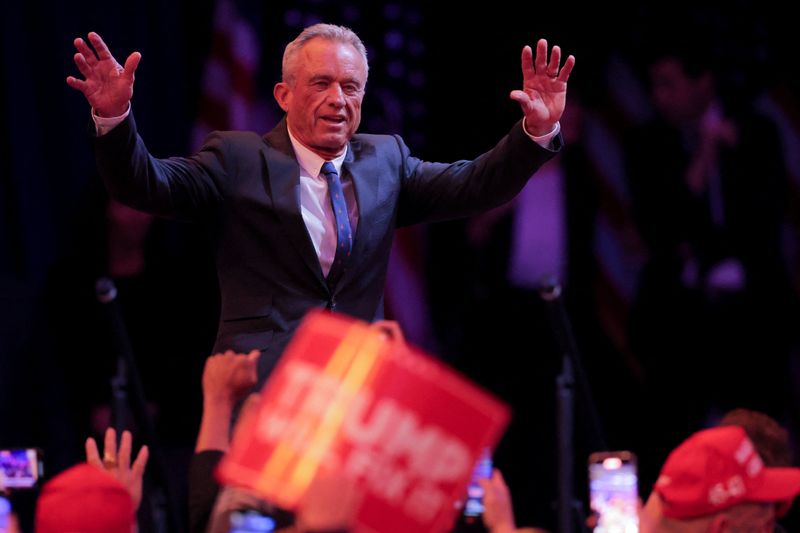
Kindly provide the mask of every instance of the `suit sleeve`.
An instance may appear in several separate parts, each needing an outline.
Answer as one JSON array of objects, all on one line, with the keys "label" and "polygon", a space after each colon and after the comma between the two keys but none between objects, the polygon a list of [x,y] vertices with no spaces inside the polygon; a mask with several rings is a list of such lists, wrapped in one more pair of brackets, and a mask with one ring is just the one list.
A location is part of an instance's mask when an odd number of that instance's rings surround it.
[{"label": "suit sleeve", "polygon": [[560,132],[553,140],[553,150],[546,149],[537,144],[524,133],[520,122],[493,148],[472,161],[463,160],[448,164],[422,161],[410,155],[408,147],[396,136],[402,159],[401,188],[398,209],[397,225],[402,226],[470,216],[504,204],[517,195],[535,172],[561,149],[563,142]]},{"label": "suit sleeve", "polygon": [[120,124],[105,135],[96,137],[94,143],[98,170],[111,196],[115,199],[133,208],[159,216],[192,219],[198,218],[221,201],[223,196],[221,184],[225,181],[226,171],[224,163],[226,150],[224,137],[216,132],[210,135],[198,153],[192,157],[159,159],[151,155],[137,132],[132,113]]}]

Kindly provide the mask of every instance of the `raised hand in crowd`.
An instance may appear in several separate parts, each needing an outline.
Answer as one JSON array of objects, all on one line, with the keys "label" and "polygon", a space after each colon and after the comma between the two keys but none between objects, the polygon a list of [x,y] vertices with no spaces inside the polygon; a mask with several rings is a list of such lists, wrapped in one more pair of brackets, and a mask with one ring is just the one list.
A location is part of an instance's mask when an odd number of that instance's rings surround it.
[{"label": "raised hand in crowd", "polygon": [[203,413],[195,451],[212,449],[227,451],[230,444],[230,427],[235,405],[257,384],[257,364],[260,353],[257,349],[245,354],[238,354],[228,349],[228,351],[210,356],[206,361],[202,378],[203,398]]},{"label": "raised hand in crowd", "polygon": [[85,447],[87,462],[104,470],[113,475],[121,484],[125,486],[130,494],[134,504],[134,508],[138,510],[142,497],[143,476],[149,455],[147,444],[141,447],[135,459],[131,465],[132,449],[132,434],[126,430],[122,432],[119,447],[117,447],[116,432],[114,428],[108,427],[105,433],[103,454],[101,458],[95,438],[90,437],[86,440]]}]

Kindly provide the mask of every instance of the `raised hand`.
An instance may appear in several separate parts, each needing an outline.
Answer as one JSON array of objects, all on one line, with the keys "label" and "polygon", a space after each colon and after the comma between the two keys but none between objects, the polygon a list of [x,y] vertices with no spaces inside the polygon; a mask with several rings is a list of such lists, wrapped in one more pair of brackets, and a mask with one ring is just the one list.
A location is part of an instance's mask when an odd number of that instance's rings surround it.
[{"label": "raised hand", "polygon": [[144,471],[149,455],[149,450],[147,446],[142,446],[133,463],[131,465],[132,437],[130,431],[123,431],[118,450],[116,440],[116,431],[110,427],[106,431],[104,441],[104,450],[102,460],[95,441],[92,437],[88,438],[85,444],[86,457],[88,463],[103,469],[111,474],[126,487],[133,501],[135,510],[139,507],[142,497],[142,487]]},{"label": "raised hand", "polygon": [[87,37],[92,47],[79,37],[73,41],[78,53],[74,55],[74,62],[85,79],[81,80],[69,75],[66,80],[69,86],[82,92],[98,116],[105,117],[116,117],[125,113],[132,98],[135,72],[142,55],[138,52],[131,53],[126,60],[124,67],[119,64],[111,54],[105,43],[97,33],[90,32]]},{"label": "raised hand", "polygon": [[492,533],[514,533],[516,529],[511,497],[509,489],[501,473],[498,469],[493,469],[492,476],[490,479],[480,479],[479,482],[484,490],[484,506],[483,521],[486,528]]},{"label": "raised hand", "polygon": [[260,355],[260,350],[253,350],[247,354],[239,354],[229,350],[224,353],[212,355],[206,361],[202,378],[204,404],[208,407],[221,403],[227,408],[231,407],[249,392],[257,382],[257,366]]},{"label": "raised hand", "polygon": [[566,103],[567,82],[576,60],[571,54],[561,67],[561,49],[557,46],[553,46],[548,62],[548,45],[546,39],[540,39],[537,44],[536,57],[534,62],[532,49],[528,46],[523,47],[522,56],[523,89],[510,92],[510,97],[519,103],[525,116],[525,126],[528,133],[535,136],[545,135],[551,131],[563,113]]}]

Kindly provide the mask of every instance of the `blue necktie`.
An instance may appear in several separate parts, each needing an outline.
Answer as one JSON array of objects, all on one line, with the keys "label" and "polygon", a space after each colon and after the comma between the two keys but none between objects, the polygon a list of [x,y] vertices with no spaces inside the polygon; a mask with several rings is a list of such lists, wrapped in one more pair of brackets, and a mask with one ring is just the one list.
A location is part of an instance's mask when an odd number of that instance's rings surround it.
[{"label": "blue necktie", "polygon": [[332,162],[324,162],[320,172],[327,178],[328,188],[335,219],[337,235],[337,243],[335,256],[327,277],[329,286],[334,286],[344,272],[344,265],[351,252],[353,243],[353,237],[348,215],[348,211],[340,178]]}]

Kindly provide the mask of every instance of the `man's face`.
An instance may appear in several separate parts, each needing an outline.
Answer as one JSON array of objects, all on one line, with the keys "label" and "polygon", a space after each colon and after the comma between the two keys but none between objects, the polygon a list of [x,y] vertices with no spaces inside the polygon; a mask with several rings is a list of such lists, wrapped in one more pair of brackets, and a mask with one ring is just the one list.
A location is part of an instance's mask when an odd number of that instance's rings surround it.
[{"label": "man's face", "polygon": [[650,76],[652,96],[655,107],[668,122],[679,127],[699,117],[703,112],[707,103],[707,88],[708,78],[704,75],[697,78],[692,78],[686,74],[680,62],[674,58],[664,58],[650,67]]},{"label": "man's face", "polygon": [[363,56],[351,45],[319,38],[315,38],[308,42],[295,56],[290,65],[289,74],[292,78],[275,86],[274,95],[280,106],[286,113],[290,130],[298,141],[325,159],[330,159],[342,153],[347,143],[356,131],[361,120],[361,106],[367,79],[367,67]]}]

